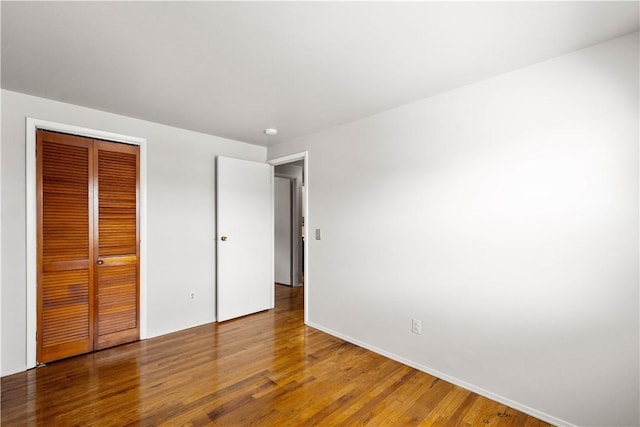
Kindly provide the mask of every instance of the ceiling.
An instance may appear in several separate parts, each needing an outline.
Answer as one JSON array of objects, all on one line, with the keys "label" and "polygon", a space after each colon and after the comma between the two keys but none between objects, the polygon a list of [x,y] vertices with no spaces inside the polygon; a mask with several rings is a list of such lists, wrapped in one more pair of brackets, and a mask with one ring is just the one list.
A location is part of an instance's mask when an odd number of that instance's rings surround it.
[{"label": "ceiling", "polygon": [[[260,145],[266,146],[335,126],[638,30],[639,2],[627,2],[303,2],[2,2],[2,88]],[[262,131],[269,126],[280,129],[277,136],[265,136]]]}]

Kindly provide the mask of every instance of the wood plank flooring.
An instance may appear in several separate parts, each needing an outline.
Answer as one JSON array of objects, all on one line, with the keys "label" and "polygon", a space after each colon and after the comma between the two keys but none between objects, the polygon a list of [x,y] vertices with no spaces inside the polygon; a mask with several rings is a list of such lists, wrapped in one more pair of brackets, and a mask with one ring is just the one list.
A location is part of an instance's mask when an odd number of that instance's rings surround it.
[{"label": "wood plank flooring", "polygon": [[276,309],[219,324],[214,323],[160,337],[59,361],[46,366],[2,378],[1,426],[200,426],[209,425],[232,426],[356,426],[545,426],[549,425],[527,415],[364,349],[303,325],[303,289],[276,286]]}]

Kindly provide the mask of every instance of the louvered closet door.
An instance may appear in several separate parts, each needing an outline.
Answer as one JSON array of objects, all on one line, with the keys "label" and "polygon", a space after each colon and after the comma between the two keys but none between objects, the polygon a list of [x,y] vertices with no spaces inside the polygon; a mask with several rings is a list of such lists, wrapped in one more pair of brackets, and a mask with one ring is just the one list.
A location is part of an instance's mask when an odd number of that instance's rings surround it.
[{"label": "louvered closet door", "polygon": [[38,247],[38,332],[37,361],[45,362],[91,351],[93,344],[92,304],[93,294],[92,278],[93,270],[92,226],[89,215],[93,201],[92,189],[90,185],[93,164],[91,154],[92,140],[48,132],[38,131],[37,135]]},{"label": "louvered closet door", "polygon": [[43,131],[37,131],[38,250],[38,311],[37,362],[47,362],[128,342],[139,340],[139,228],[138,217],[139,147]]},{"label": "louvered closet door", "polygon": [[95,140],[94,161],[96,171],[94,220],[97,225],[95,228],[94,247],[96,258],[96,325],[95,348],[99,349],[138,340],[139,336],[139,254],[138,196],[139,147]]}]

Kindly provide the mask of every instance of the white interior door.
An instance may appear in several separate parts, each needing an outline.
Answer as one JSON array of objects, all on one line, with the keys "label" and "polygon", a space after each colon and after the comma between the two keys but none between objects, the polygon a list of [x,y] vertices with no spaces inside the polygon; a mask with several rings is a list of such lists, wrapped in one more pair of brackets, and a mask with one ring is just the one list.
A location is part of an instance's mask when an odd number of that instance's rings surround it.
[{"label": "white interior door", "polygon": [[217,321],[224,321],[274,307],[273,242],[273,205],[272,201],[273,183],[272,165],[218,156],[217,164]]},{"label": "white interior door", "polygon": [[281,284],[288,285],[292,285],[292,219],[291,180],[287,178],[275,177],[274,186],[274,193],[275,251],[274,255],[275,259],[275,282]]}]

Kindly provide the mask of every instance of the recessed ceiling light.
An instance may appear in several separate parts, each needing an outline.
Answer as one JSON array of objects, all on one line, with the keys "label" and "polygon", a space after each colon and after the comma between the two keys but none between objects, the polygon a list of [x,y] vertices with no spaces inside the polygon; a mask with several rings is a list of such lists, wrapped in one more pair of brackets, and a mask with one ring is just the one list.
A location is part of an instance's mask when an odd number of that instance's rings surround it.
[{"label": "recessed ceiling light", "polygon": [[264,132],[265,134],[271,136],[276,135],[278,132],[278,130],[274,128],[268,128],[264,130]]}]

